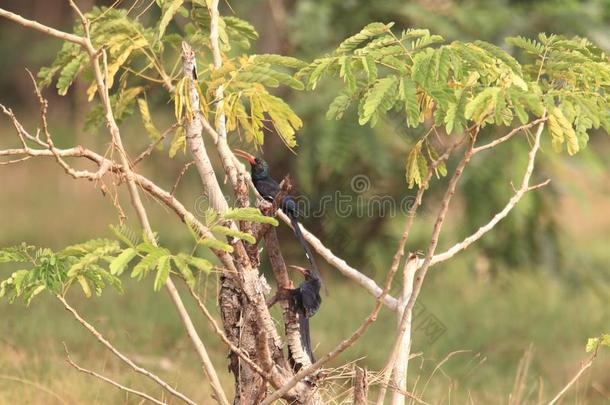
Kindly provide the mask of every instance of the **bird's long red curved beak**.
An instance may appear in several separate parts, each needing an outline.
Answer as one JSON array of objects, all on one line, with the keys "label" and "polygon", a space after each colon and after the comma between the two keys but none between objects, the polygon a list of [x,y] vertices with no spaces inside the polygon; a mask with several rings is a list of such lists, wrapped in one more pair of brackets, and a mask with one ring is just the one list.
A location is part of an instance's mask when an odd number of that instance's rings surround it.
[{"label": "bird's long red curved beak", "polygon": [[300,266],[292,265],[288,266],[302,274],[303,276],[307,276],[309,272],[309,270]]},{"label": "bird's long red curved beak", "polygon": [[256,157],[244,151],[239,149],[235,149],[235,153],[236,155],[245,159],[251,164],[254,165],[256,164]]}]

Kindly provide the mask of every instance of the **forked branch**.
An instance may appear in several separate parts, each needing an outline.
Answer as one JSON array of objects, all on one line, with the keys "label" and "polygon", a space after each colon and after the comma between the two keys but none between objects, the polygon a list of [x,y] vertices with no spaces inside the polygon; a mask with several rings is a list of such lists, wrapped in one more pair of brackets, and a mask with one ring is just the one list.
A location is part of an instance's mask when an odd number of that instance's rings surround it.
[{"label": "forked branch", "polygon": [[163,405],[167,405],[167,403],[160,401],[153,397],[145,393],[125,386],[109,378],[91,370],[82,367],[77,364],[73,361],[65,343],[64,342],[64,347],[66,354],[68,363],[77,370],[85,374],[87,374],[99,379],[109,384],[114,386],[119,389],[128,393],[138,396],[156,404]]},{"label": "forked branch", "polygon": [[73,317],[93,335],[96,339],[116,356],[120,360],[138,373],[143,375],[150,379],[177,398],[191,405],[195,405],[196,403],[185,395],[175,389],[169,384],[153,373],[139,366],[128,357],[115,348],[94,326],[89,323],[71,306],[70,306],[63,296],[57,295],[57,299],[61,302],[65,309],[71,313]]}]

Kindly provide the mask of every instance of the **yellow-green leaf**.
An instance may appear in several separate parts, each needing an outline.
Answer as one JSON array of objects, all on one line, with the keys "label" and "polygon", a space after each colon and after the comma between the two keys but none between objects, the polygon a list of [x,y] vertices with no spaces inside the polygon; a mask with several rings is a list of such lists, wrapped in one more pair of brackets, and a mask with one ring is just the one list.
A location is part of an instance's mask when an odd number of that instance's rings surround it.
[{"label": "yellow-green leaf", "polygon": [[114,275],[118,275],[122,274],[125,268],[129,263],[137,254],[136,250],[132,248],[128,248],[112,260],[109,266],[110,272]]},{"label": "yellow-green leaf", "polygon": [[214,225],[210,230],[214,233],[218,233],[225,236],[229,236],[243,240],[248,242],[252,244],[256,243],[256,240],[252,234],[227,227],[219,225]]},{"label": "yellow-green leaf", "polygon": [[155,291],[159,291],[166,282],[168,278],[171,269],[170,256],[163,256],[158,259],[157,269],[157,273],[155,279],[153,287]]},{"label": "yellow-green leaf", "polygon": [[192,272],[182,254],[172,257],[174,263],[184,278],[188,286],[192,288],[195,286],[196,280]]},{"label": "yellow-green leaf", "polygon": [[159,25],[159,29],[158,36],[159,40],[163,36],[168,25],[178,10],[183,4],[183,0],[169,0],[163,3],[163,13]]},{"label": "yellow-green leaf", "polygon": [[169,157],[172,159],[181,148],[184,153],[185,152],[186,146],[186,139],[183,127],[178,127],[174,133],[174,135],[169,151]]},{"label": "yellow-green leaf", "polygon": [[[159,131],[155,126],[152,120],[147,101],[145,98],[140,98],[137,100],[140,113],[143,123],[144,127],[146,130],[149,136],[152,141],[156,141],[160,139],[161,135]],[[163,147],[161,144],[159,146]]]},{"label": "yellow-green leaf", "polygon": [[78,281],[82,288],[83,292],[87,298],[90,298],[92,294],[91,295],[91,290],[87,281],[84,276],[80,275],[77,278]]}]

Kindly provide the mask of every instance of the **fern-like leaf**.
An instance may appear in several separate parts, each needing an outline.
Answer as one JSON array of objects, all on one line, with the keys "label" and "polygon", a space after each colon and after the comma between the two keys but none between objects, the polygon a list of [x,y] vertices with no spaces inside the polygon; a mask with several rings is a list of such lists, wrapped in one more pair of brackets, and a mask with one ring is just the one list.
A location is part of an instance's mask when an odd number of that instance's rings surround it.
[{"label": "fern-like leaf", "polygon": [[238,221],[245,221],[261,223],[270,224],[274,226],[278,226],[279,224],[276,218],[263,215],[259,209],[252,207],[247,207],[243,208],[231,208],[222,214],[223,219]]},{"label": "fern-like leaf", "polygon": [[367,93],[362,113],[360,114],[359,121],[360,125],[363,125],[370,121],[372,126],[374,126],[377,120],[377,116],[381,113],[388,111],[395,104],[398,82],[397,76],[389,76],[382,79],[377,80],[371,87]]},{"label": "fern-like leaf", "polygon": [[363,28],[360,32],[348,38],[341,43],[335,52],[339,54],[349,52],[355,49],[364,42],[377,36],[387,32],[393,25],[393,23],[385,24],[376,22],[369,24]]}]

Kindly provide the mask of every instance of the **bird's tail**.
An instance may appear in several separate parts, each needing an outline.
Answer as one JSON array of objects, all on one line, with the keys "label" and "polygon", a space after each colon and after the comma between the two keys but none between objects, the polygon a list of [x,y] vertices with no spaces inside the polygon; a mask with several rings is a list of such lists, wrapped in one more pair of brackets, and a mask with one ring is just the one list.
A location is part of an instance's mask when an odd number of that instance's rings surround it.
[{"label": "bird's tail", "polygon": [[298,311],[298,315],[300,330],[301,342],[302,346],[310,359],[311,363],[315,362],[314,356],[312,350],[309,324],[309,320],[303,311]]},{"label": "bird's tail", "polygon": [[317,279],[321,280],[321,276],[319,270],[315,261],[315,257],[312,253],[308,243],[305,240],[301,230],[300,225],[296,217],[292,215],[289,215],[294,232],[299,242],[303,248],[305,252],[307,258],[311,265],[312,269],[312,276],[316,277]]}]

